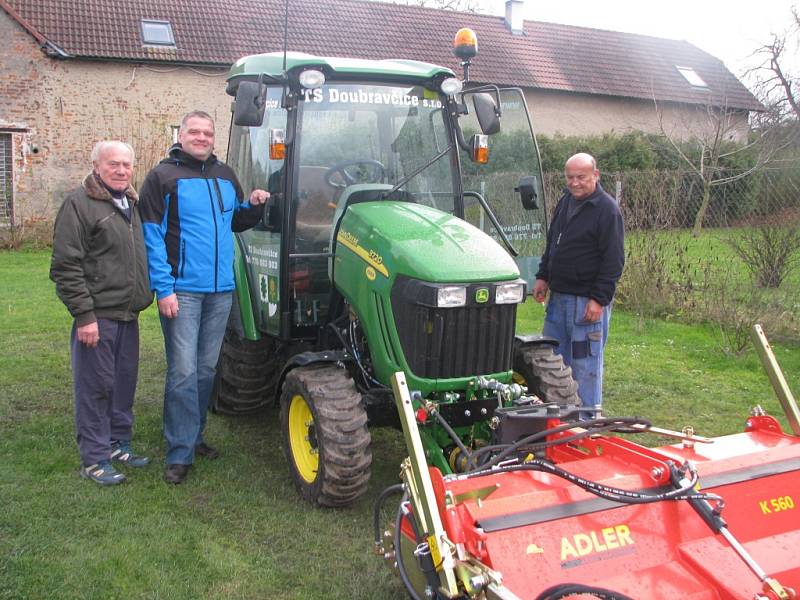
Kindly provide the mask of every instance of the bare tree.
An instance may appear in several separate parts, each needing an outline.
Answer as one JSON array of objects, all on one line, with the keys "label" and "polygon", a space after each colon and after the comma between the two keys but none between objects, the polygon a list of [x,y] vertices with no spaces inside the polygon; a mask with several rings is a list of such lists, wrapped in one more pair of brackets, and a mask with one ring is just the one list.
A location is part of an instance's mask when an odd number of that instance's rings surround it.
[{"label": "bare tree", "polygon": [[792,18],[789,26],[782,33],[772,34],[772,39],[755,50],[753,56],[762,58],[764,62],[744,73],[756,78],[756,86],[762,96],[777,107],[783,109],[784,113],[790,115],[795,119],[800,119],[800,93],[797,88],[800,84],[800,73],[793,72],[788,64],[790,59],[795,57],[800,48],[800,11],[795,4],[791,9]]},{"label": "bare tree", "polygon": [[[700,233],[710,202],[713,188],[725,185],[749,176],[766,166],[785,144],[777,142],[774,128],[768,127],[751,132],[745,143],[737,143],[748,123],[740,110],[730,109],[724,101],[719,105],[706,105],[698,108],[695,121],[690,124],[682,124],[681,131],[693,131],[693,137],[686,141],[666,129],[663,111],[655,100],[660,132],[676,155],[698,178],[702,187],[702,199],[693,221],[693,234],[696,238]],[[747,168],[733,171],[726,166],[744,153],[753,157]]]}]

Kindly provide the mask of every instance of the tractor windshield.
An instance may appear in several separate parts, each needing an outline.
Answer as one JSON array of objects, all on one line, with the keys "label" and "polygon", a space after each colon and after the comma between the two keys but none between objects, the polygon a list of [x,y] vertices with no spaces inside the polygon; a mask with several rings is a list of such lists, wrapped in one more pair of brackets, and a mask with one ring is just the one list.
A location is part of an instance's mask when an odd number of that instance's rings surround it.
[{"label": "tractor windshield", "polygon": [[[409,87],[363,84],[333,84],[305,92],[298,117],[297,179],[293,200],[296,211],[295,252],[330,252],[330,230],[335,212],[341,201],[357,191],[363,194],[372,190],[374,198],[411,174],[448,146],[448,138],[438,93],[419,86]],[[443,157],[404,183],[400,189],[403,198],[451,213],[454,208],[453,161]]]}]

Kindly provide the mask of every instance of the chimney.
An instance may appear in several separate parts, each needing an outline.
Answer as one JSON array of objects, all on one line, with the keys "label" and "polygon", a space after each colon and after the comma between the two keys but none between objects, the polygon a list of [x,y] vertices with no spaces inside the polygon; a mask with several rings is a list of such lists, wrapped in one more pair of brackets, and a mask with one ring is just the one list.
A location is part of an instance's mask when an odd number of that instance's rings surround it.
[{"label": "chimney", "polygon": [[505,25],[514,35],[523,35],[523,0],[506,0],[505,5]]}]

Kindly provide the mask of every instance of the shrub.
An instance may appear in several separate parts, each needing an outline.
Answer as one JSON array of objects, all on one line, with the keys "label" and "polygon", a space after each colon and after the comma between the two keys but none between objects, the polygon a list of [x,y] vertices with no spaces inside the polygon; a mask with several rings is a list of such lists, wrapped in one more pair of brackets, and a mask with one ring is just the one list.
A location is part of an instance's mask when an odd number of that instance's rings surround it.
[{"label": "shrub", "polygon": [[756,286],[763,288],[778,288],[790,272],[800,261],[800,218],[793,223],[781,224],[767,220],[751,227],[746,227],[727,237],[726,241],[738,256],[742,259]]}]

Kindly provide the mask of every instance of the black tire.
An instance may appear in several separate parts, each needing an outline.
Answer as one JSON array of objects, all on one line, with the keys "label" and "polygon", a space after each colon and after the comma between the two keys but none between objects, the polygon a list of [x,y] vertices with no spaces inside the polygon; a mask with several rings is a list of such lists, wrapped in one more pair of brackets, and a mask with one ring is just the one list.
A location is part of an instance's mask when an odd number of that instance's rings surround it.
[{"label": "black tire", "polygon": [[246,414],[258,411],[271,401],[274,397],[276,381],[280,373],[280,362],[275,349],[275,344],[272,338],[264,337],[256,341],[248,340],[239,336],[230,326],[226,331],[218,363],[214,389],[211,396],[209,407],[212,412],[224,414]]},{"label": "black tire", "polygon": [[536,394],[543,402],[554,403],[563,408],[570,409],[581,406],[581,402],[578,393],[578,384],[573,380],[571,368],[565,365],[561,356],[554,353],[553,347],[549,345],[530,345],[526,346],[518,346],[515,350],[513,369],[514,369],[514,381],[526,386],[529,394]]},{"label": "black tire", "polygon": [[285,378],[281,394],[281,427],[284,450],[295,484],[304,499],[319,506],[335,507],[349,505],[366,492],[370,476],[372,459],[370,434],[367,425],[367,415],[354,382],[345,369],[329,364],[317,364],[294,368]]}]

